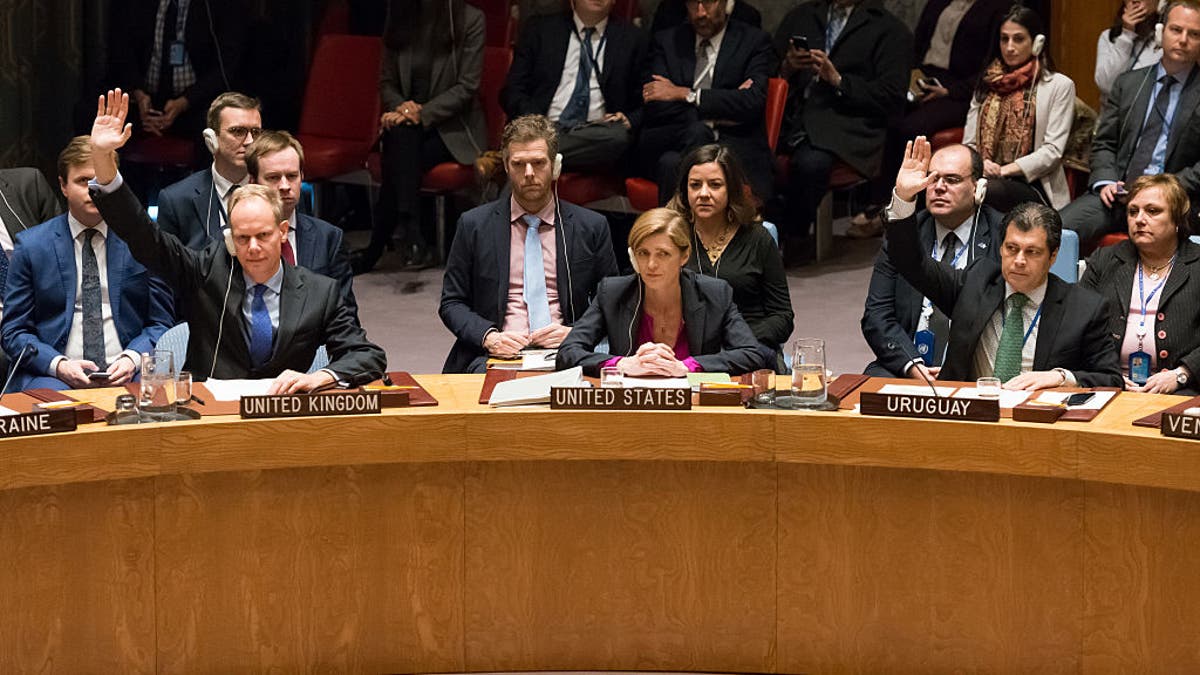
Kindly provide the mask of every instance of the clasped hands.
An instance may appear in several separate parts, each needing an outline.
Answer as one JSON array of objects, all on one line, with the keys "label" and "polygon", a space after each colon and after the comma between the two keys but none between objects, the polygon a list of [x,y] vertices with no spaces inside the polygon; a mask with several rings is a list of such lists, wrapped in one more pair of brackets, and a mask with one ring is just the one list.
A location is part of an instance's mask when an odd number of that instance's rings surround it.
[{"label": "clasped hands", "polygon": [[682,377],[687,375],[688,369],[683,363],[675,357],[673,349],[668,345],[661,343],[648,342],[641,345],[633,356],[624,357],[618,362],[617,367],[621,374],[637,377],[642,376],[653,376]]},{"label": "clasped hands", "polygon": [[182,96],[168,100],[160,111],[154,109],[149,95],[140,89],[133,92],[133,97],[139,109],[139,117],[144,131],[156,136],[160,136],[171,127],[177,118],[190,107],[188,100]]},{"label": "clasped hands", "polygon": [[[688,95],[691,90],[687,87],[674,84],[670,79],[657,74],[651,76],[651,81],[643,85],[643,97],[645,102],[653,102],[686,101]],[[754,83],[752,78],[747,78],[738,87],[739,91],[751,88]]]},{"label": "clasped hands", "polygon": [[522,349],[530,346],[548,349],[557,349],[569,333],[571,328],[558,323],[553,323],[527,334],[514,331],[493,331],[486,336],[483,341],[484,348],[492,357],[509,359],[517,357]]},{"label": "clasped hands", "polygon": [[416,126],[421,124],[421,113],[423,105],[410,100],[402,103],[393,110],[383,113],[380,120],[382,126],[386,129],[401,125]]}]

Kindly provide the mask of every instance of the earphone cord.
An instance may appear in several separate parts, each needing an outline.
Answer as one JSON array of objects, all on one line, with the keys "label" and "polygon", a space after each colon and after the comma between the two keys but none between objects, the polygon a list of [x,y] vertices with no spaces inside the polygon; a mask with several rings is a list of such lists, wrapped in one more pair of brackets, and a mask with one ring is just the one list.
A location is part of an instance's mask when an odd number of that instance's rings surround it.
[{"label": "earphone cord", "polygon": [[218,333],[213,356],[212,363],[210,369],[209,379],[212,379],[215,372],[215,366],[217,362],[223,329],[227,303],[231,288],[232,277],[234,272],[234,260],[230,260],[230,272],[226,290],[223,301],[220,318],[218,324]]}]

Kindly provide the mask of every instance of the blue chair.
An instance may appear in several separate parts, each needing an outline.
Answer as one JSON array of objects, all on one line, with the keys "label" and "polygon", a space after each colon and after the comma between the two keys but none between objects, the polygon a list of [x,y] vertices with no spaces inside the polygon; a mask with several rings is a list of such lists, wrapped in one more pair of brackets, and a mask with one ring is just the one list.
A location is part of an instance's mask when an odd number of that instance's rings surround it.
[{"label": "blue chair", "polygon": [[1079,272],[1078,268],[1079,256],[1079,237],[1075,231],[1064,229],[1057,257],[1050,271],[1064,281],[1074,284],[1078,279]]},{"label": "blue chair", "polygon": [[164,350],[172,352],[175,369],[181,370],[186,359],[187,347],[190,334],[188,322],[181,322],[164,332],[158,340],[155,346],[155,350]]},{"label": "blue chair", "polygon": [[766,229],[778,247],[779,244],[779,234],[778,229],[776,225],[768,221],[762,221],[762,226]]}]

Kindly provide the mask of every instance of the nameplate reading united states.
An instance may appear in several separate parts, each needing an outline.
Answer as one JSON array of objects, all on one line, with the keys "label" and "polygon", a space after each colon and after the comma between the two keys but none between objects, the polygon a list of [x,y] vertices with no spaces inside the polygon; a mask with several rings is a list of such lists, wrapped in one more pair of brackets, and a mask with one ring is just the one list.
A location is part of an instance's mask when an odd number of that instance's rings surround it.
[{"label": "nameplate reading united states", "polygon": [[905,394],[864,393],[860,394],[860,412],[864,415],[893,416],[932,419],[995,422],[1000,418],[999,400],[965,399]]},{"label": "nameplate reading united states", "polygon": [[1200,440],[1200,416],[1171,413],[1162,413],[1160,429],[1162,435],[1170,437],[1196,440]]},{"label": "nameplate reading united states", "polygon": [[313,394],[243,396],[240,400],[240,417],[249,419],[311,416],[329,416],[379,413],[382,407],[379,392],[351,391]]},{"label": "nameplate reading united states", "polygon": [[78,427],[75,409],[63,409],[61,410],[35,411],[30,413],[0,416],[0,438],[8,438],[74,431]]},{"label": "nameplate reading united states", "polygon": [[670,410],[674,411],[691,409],[691,390],[687,388],[596,388],[574,387],[553,387],[550,391],[550,406],[552,410]]}]

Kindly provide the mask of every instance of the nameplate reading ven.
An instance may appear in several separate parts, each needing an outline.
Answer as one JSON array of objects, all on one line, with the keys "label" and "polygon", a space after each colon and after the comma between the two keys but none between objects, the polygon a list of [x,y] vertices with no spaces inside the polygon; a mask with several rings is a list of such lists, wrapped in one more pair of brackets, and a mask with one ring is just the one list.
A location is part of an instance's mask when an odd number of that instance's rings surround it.
[{"label": "nameplate reading ven", "polygon": [[670,410],[675,411],[691,409],[691,388],[596,388],[574,387],[553,387],[550,391],[550,406],[552,410]]},{"label": "nameplate reading ven", "polygon": [[330,416],[380,413],[381,407],[379,392],[349,391],[314,394],[243,396],[240,400],[239,410],[241,417],[250,419],[311,416]]},{"label": "nameplate reading ven", "polygon": [[0,438],[8,438],[74,431],[77,427],[76,411],[72,408],[58,410],[38,411],[22,414],[0,416]]},{"label": "nameplate reading ven", "polygon": [[999,400],[966,399],[905,394],[864,393],[860,394],[860,412],[865,415],[892,416],[948,420],[964,420],[986,422],[997,422],[1000,417]]},{"label": "nameplate reading ven", "polygon": [[1163,413],[1161,417],[1160,431],[1162,435],[1170,437],[1195,440],[1200,440],[1200,416],[1171,413]]}]

